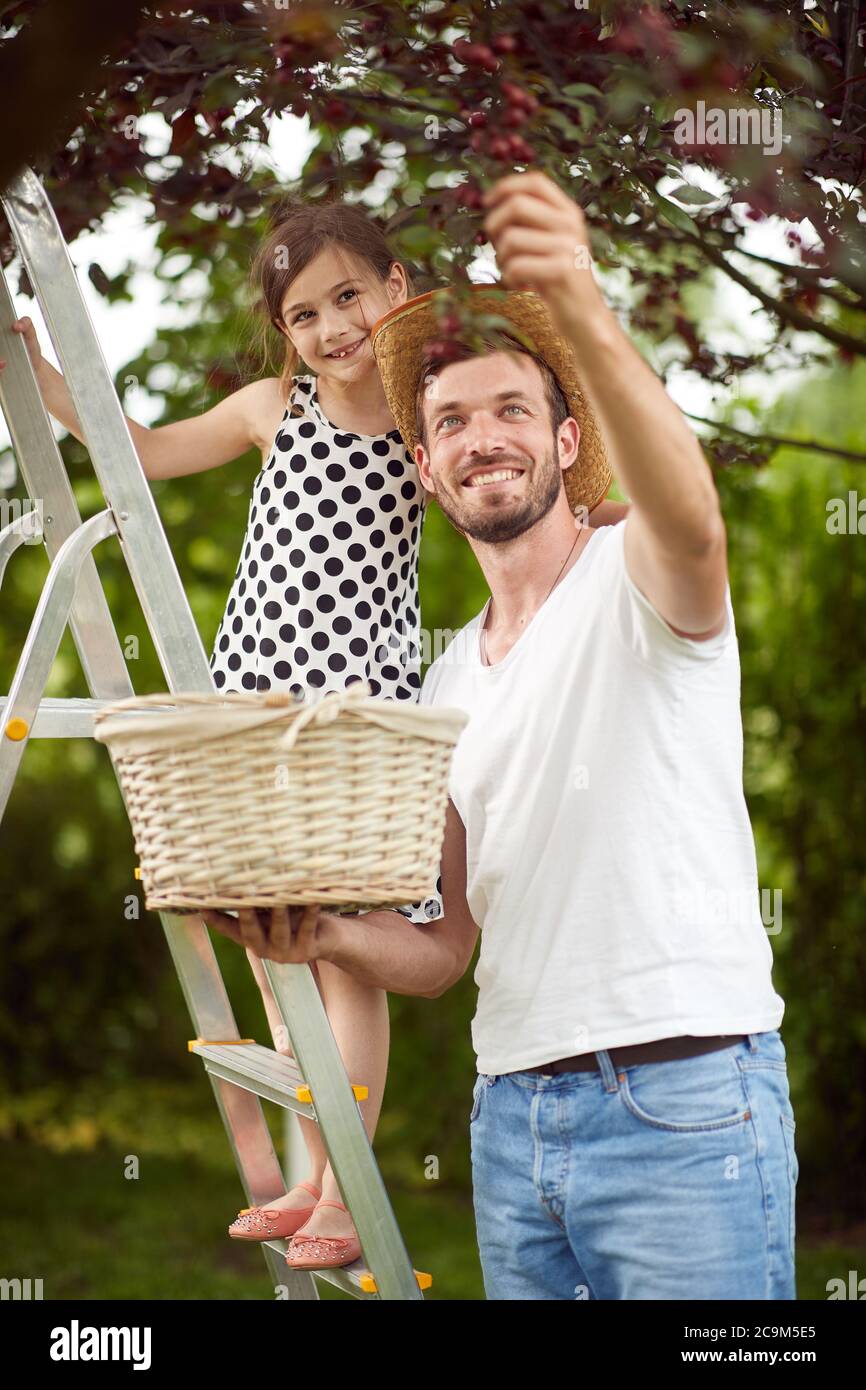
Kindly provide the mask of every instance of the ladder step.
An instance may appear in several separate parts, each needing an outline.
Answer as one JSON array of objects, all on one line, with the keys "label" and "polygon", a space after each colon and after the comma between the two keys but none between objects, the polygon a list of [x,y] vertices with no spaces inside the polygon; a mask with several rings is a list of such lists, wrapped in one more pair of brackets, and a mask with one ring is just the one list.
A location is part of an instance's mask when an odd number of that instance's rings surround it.
[{"label": "ladder step", "polygon": [[[316,1277],[331,1284],[356,1297],[375,1297],[379,1291],[375,1277],[360,1258],[346,1266],[308,1271]],[[289,1245],[289,1239],[275,1239],[261,1242],[261,1244],[285,1256]],[[431,1288],[433,1280],[431,1273],[412,1269],[420,1290]]]},{"label": "ladder step", "polygon": [[239,1044],[201,1043],[191,1042],[188,1049],[202,1058],[207,1071],[296,1113],[315,1120],[311,1102],[299,1099],[298,1093],[305,1083],[296,1061],[256,1043]]},{"label": "ladder step", "polygon": [[[45,698],[40,701],[34,722],[31,737],[42,738],[93,738],[93,715],[114,701],[110,699],[76,698]],[[157,707],[140,711],[128,711],[130,715],[159,715],[173,708],[169,706]],[[9,695],[1,695],[0,700],[0,729],[6,729],[5,713]],[[124,717],[123,712],[119,712],[118,717]]]},{"label": "ladder step", "polygon": [[[188,1050],[200,1056],[208,1071],[241,1087],[296,1113],[315,1120],[312,1104],[312,1095],[294,1060],[249,1040],[211,1042],[195,1039],[188,1042]],[[368,1098],[368,1088],[362,1085],[352,1085],[356,1101]]]}]

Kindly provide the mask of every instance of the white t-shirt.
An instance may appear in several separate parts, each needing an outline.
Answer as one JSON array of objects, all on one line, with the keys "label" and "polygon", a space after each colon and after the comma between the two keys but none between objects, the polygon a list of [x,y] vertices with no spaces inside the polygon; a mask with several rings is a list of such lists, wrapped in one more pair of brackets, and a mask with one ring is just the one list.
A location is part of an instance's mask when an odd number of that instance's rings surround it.
[{"label": "white t-shirt", "polygon": [[[478,638],[489,604],[461,630],[426,673],[419,704],[460,707],[470,715],[453,755],[448,791],[466,829],[468,907],[482,934],[475,978],[479,993],[472,1034],[479,1073],[502,1074],[580,1053],[682,1035],[744,1034],[778,1028],[785,1006],[771,982],[772,952],[761,914],[755,848],[743,790],[739,655],[729,585],[726,630],[705,642],[677,636],[635,584],[624,566],[625,521],[597,530],[505,657],[493,666],[482,665]],[[414,921],[433,921],[443,910],[435,895],[403,913]]]}]

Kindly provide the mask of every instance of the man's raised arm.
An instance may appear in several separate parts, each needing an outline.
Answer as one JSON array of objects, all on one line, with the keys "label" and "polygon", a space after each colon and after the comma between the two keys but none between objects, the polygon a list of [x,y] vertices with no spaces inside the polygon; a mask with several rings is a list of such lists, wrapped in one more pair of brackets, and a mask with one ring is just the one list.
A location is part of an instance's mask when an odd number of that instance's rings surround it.
[{"label": "man's raised arm", "polygon": [[530,287],[543,296],[560,330],[572,346],[581,381],[601,427],[616,479],[632,503],[625,530],[625,555],[630,577],[672,627],[687,636],[708,637],[724,626],[727,577],[725,529],[714,481],[696,436],[662,384],[623,331],[592,276],[590,244],[583,210],[545,174],[534,172],[503,177],[483,196],[488,213],[483,226],[493,244],[505,284],[510,288]]}]

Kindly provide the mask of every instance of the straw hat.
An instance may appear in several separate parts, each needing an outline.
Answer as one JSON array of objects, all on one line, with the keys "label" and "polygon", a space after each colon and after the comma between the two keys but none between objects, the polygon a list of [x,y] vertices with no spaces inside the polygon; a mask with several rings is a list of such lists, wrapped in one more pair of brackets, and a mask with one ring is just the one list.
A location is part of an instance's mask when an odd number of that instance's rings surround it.
[{"label": "straw hat", "polygon": [[[585,506],[589,512],[605,497],[613,478],[599,425],[582,390],[571,346],[557,330],[544,299],[533,290],[508,291],[503,295],[501,286],[475,285],[470,287],[473,311],[496,314],[514,324],[529,338],[536,354],[550,367],[562,388],[570,413],[581,428],[578,455],[563,475],[566,493],[572,513]],[[415,429],[415,396],[425,356],[425,344],[441,336],[437,321],[437,301],[450,294],[448,290],[434,290],[416,297],[388,312],[372,326],[371,344],[391,412],[407,449],[413,454],[417,441]]]}]

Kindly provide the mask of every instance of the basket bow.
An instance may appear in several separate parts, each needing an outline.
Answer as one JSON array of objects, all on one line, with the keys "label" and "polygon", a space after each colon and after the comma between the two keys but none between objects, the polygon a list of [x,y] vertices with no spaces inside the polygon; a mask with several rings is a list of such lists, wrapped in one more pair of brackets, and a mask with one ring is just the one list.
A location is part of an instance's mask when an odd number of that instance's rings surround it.
[{"label": "basket bow", "polygon": [[280,747],[288,752],[293,746],[301,730],[308,725],[313,724],[325,726],[335,721],[342,711],[358,705],[370,698],[372,693],[369,683],[364,680],[354,683],[343,691],[330,694],[327,698],[307,706],[297,716],[279,740]]}]

